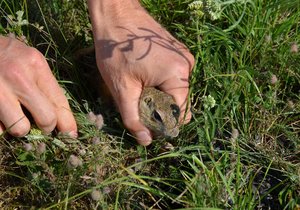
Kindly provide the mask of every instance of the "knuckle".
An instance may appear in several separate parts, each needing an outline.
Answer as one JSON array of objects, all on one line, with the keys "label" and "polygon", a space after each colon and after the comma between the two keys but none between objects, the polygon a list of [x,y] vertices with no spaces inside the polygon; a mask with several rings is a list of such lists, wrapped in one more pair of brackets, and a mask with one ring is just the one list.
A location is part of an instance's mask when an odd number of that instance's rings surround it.
[{"label": "knuckle", "polygon": [[42,66],[46,64],[45,59],[41,52],[39,51],[35,48],[30,48],[30,50],[28,52],[29,63],[34,66]]},{"label": "knuckle", "polygon": [[30,87],[32,82],[32,78],[26,72],[26,68],[24,65],[20,65],[19,62],[11,62],[7,67],[5,72],[2,72],[2,73],[1,77],[5,79],[4,80],[8,82],[8,84],[15,85],[19,87],[22,87],[23,91],[26,88]]},{"label": "knuckle", "polygon": [[9,128],[8,131],[12,136],[18,137],[22,137],[24,136],[29,132],[30,128],[30,124],[28,120],[21,120],[21,121],[16,123]]},{"label": "knuckle", "polygon": [[[11,68],[10,71],[7,72],[5,76],[5,79],[7,83],[13,92],[17,94],[22,94],[28,92],[30,92],[32,88],[32,79],[27,77],[22,70],[22,69],[15,67],[17,68]],[[14,92],[15,91],[17,92]]]},{"label": "knuckle", "polygon": [[3,71],[2,73],[2,77],[7,81],[18,81],[17,84],[19,84],[19,80],[22,80],[23,76],[23,72],[22,71],[17,63],[9,63],[11,64],[7,65],[6,71]]},{"label": "knuckle", "polygon": [[173,59],[172,64],[173,62],[173,66],[176,66],[180,71],[185,73],[185,72],[189,73],[193,68],[195,64],[195,59],[193,55],[187,50],[183,52],[182,52],[181,56],[176,58],[177,59]]},{"label": "knuckle", "polygon": [[55,127],[57,123],[57,116],[53,113],[46,113],[48,114],[43,117],[40,117],[39,115],[39,119],[42,119],[37,122],[35,123],[37,123],[39,128],[43,130],[44,132],[49,133],[54,130]]},{"label": "knuckle", "polygon": [[123,119],[123,123],[125,127],[126,128],[132,133],[138,130],[139,130],[143,129],[141,128],[141,124],[139,120],[137,119],[138,120],[128,119]]},{"label": "knuckle", "polygon": [[182,78],[187,79],[189,76],[190,68],[190,64],[189,66],[188,62],[182,61],[181,61],[174,63],[174,65],[173,69],[174,69],[176,74]]},{"label": "knuckle", "polygon": [[130,130],[132,130],[132,127],[134,123],[130,120],[126,119],[123,119],[123,123],[125,127],[126,128]]},{"label": "knuckle", "polygon": [[1,77],[8,81],[13,81],[21,84],[28,79],[29,74],[28,73],[29,70],[39,69],[43,69],[39,67],[41,67],[47,65],[47,63],[43,55],[37,49],[30,47],[28,47],[27,51],[26,49],[26,54],[24,55],[19,59],[9,60],[10,61],[6,63],[6,68],[2,70],[1,71]]}]

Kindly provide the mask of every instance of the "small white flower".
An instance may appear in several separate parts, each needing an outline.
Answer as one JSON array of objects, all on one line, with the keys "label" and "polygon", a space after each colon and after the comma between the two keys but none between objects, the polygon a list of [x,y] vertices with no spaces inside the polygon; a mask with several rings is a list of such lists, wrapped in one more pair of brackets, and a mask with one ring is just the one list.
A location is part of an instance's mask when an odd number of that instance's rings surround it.
[{"label": "small white flower", "polygon": [[189,10],[191,10],[193,15],[197,16],[200,18],[204,17],[202,16],[207,16],[208,18],[212,20],[216,20],[220,18],[221,16],[221,5],[220,1],[216,0],[201,0],[199,1],[194,1],[188,5]]},{"label": "small white flower", "polygon": [[194,1],[188,5],[188,8],[192,10],[195,10],[202,9],[203,3],[202,1]]},{"label": "small white flower", "polygon": [[173,145],[171,143],[167,142],[162,146],[163,148],[164,149],[170,151],[174,150],[175,149]]},{"label": "small white flower", "polygon": [[238,138],[239,134],[239,133],[238,129],[235,128],[233,129],[232,130],[231,138],[234,140],[236,140]]},{"label": "small white flower", "polygon": [[76,156],[74,155],[70,155],[70,157],[68,161],[68,163],[69,167],[74,168],[75,168],[82,165],[82,161]]},{"label": "small white flower", "polygon": [[275,84],[279,81],[278,80],[277,76],[273,74],[271,77],[270,82],[273,86]]},{"label": "small white flower", "polygon": [[296,108],[295,107],[295,105],[293,101],[289,100],[288,103],[288,107],[292,109]]},{"label": "small white flower", "polygon": [[85,149],[80,149],[79,152],[80,155],[83,156],[87,154],[85,153],[87,153]]},{"label": "small white flower", "polygon": [[266,35],[265,38],[266,43],[270,43],[272,40],[272,39],[271,35]]},{"label": "small white flower", "polygon": [[33,179],[37,179],[39,177],[39,173],[32,173],[32,177]]},{"label": "small white flower", "polygon": [[16,12],[17,16],[17,25],[19,26],[28,25],[28,21],[25,19],[23,19],[24,11],[18,11]]},{"label": "small white flower", "polygon": [[92,144],[95,145],[99,145],[101,142],[99,137],[93,137],[92,140]]},{"label": "small white flower", "polygon": [[105,194],[109,194],[111,192],[111,188],[107,186],[103,188],[103,193]]},{"label": "small white flower", "polygon": [[102,115],[101,114],[97,114],[99,115],[96,115],[96,119],[95,122],[96,128],[100,130],[100,128],[101,130],[104,124],[104,120]]},{"label": "small white flower", "polygon": [[23,148],[26,149],[24,150],[28,152],[33,150],[33,147],[31,143],[24,143]]},{"label": "small white flower", "polygon": [[98,190],[94,190],[91,192],[91,196],[94,201],[99,201],[101,199],[102,195],[100,191]]},{"label": "small white flower", "polygon": [[94,123],[95,123],[96,119],[97,119],[96,115],[92,112],[90,112],[87,114],[87,118],[89,122]]},{"label": "small white flower", "polygon": [[292,43],[291,45],[290,52],[293,53],[298,53],[298,47],[297,43]]},{"label": "small white flower", "polygon": [[214,98],[210,95],[206,96],[204,96],[203,99],[204,104],[203,105],[205,109],[209,109],[213,108],[216,104],[216,102]]},{"label": "small white flower", "polygon": [[46,150],[46,144],[43,142],[42,142],[38,144],[37,148],[37,152],[40,154],[44,153]]},{"label": "small white flower", "polygon": [[96,128],[100,130],[100,128],[101,130],[104,124],[104,120],[102,115],[101,114],[97,114],[97,116],[94,112],[90,112],[87,114],[87,118],[89,122],[94,124],[96,127]]}]

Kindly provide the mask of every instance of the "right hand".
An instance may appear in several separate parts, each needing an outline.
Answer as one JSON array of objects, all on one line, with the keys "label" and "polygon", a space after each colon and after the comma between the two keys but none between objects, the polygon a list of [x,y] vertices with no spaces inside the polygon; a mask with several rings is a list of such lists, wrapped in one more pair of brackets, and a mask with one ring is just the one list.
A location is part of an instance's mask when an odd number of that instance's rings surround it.
[{"label": "right hand", "polygon": [[62,89],[58,84],[49,67],[43,55],[37,49],[30,47],[19,41],[13,38],[9,38],[0,36],[0,87],[1,91],[0,98],[0,134],[7,130],[12,135],[18,137],[26,135],[30,129],[30,122],[22,110],[22,106],[26,108],[30,113],[38,126],[43,132],[50,133],[56,126],[61,133],[68,133],[70,136],[77,137],[77,126],[69,105]]},{"label": "right hand", "polygon": [[140,120],[138,107],[140,97],[144,87],[156,87],[162,91],[172,96],[181,110],[181,114],[179,118],[179,124],[190,122],[191,116],[188,103],[189,86],[189,77],[194,65],[194,58],[185,45],[181,43],[177,40],[151,17],[139,4],[138,1],[129,0],[124,2],[118,1],[95,1],[88,1],[94,36],[97,65],[103,78],[114,98],[121,115],[125,127],[135,136],[138,143],[145,146],[150,144],[152,140],[152,136],[150,131]]}]

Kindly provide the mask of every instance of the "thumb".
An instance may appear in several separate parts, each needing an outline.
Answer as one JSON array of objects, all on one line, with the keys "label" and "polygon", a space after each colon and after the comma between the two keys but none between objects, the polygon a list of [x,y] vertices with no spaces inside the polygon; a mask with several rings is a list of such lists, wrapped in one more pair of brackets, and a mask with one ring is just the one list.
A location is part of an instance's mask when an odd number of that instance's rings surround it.
[{"label": "thumb", "polygon": [[138,143],[144,146],[151,144],[152,140],[151,134],[150,130],[145,127],[140,121],[139,114],[139,101],[142,90],[142,87],[127,87],[127,88],[119,91],[117,99],[117,105],[119,109],[124,124],[127,129],[135,136]]}]

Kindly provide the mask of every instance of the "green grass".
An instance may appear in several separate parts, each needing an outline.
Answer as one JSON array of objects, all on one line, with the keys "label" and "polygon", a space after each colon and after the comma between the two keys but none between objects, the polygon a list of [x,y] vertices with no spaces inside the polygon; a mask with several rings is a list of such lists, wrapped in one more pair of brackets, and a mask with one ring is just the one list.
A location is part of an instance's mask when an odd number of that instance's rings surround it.
[{"label": "green grass", "polygon": [[[74,51],[92,45],[92,39],[86,5],[81,1],[30,1],[0,0],[0,30],[1,34],[14,33],[20,37],[24,35],[32,46],[36,47],[44,53],[61,85],[65,87],[79,126],[80,136],[76,139],[56,135],[44,136],[35,128],[24,138],[1,137],[0,148],[0,209],[33,209],[37,208],[50,209],[230,209],[299,209],[300,201],[300,53],[291,48],[300,45],[300,5],[298,1],[290,0],[270,0],[206,1],[203,10],[188,5],[194,1],[176,0],[143,0],[146,9],[175,36],[187,45],[196,58],[196,64],[190,81],[193,116],[191,123],[182,127],[179,137],[171,141],[163,139],[155,140],[152,146],[147,148],[136,145],[133,139],[123,127],[119,115],[113,110],[106,108],[102,99],[95,98],[94,90],[79,76],[81,67],[91,65],[91,60],[78,61],[74,57]],[[101,131],[87,119],[86,114],[91,111],[102,114],[106,123]],[[24,11],[23,19],[28,20],[28,24],[22,25],[14,24],[8,25],[5,17],[12,14],[17,21],[17,11]],[[47,151],[39,151],[44,143]],[[172,149],[167,148],[168,143],[172,145]]]}]

